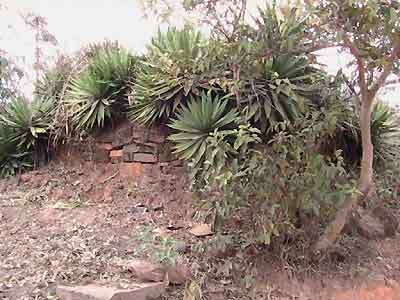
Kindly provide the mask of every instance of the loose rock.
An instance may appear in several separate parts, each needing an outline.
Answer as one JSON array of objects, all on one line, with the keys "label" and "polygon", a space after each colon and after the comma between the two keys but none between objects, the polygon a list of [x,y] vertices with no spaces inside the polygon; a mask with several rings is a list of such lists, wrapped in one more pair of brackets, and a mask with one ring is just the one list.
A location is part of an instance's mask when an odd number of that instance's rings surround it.
[{"label": "loose rock", "polygon": [[199,224],[196,224],[188,231],[192,234],[199,237],[206,236],[214,234],[213,233],[211,229],[211,225],[203,223]]},{"label": "loose rock", "polygon": [[59,296],[61,300],[134,300],[146,300],[155,299],[161,296],[165,291],[165,285],[162,283],[144,283],[138,284],[128,289],[120,289],[113,287],[107,287],[96,285],[78,286],[74,287],[64,286],[58,286],[56,290],[57,295]]}]

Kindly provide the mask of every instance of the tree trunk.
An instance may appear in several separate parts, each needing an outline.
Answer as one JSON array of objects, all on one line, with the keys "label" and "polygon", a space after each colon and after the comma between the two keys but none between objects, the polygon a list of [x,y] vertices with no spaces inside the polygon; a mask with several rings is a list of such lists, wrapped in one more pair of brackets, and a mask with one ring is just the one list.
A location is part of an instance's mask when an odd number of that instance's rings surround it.
[{"label": "tree trunk", "polygon": [[360,175],[358,186],[358,188],[361,194],[356,194],[346,200],[343,205],[336,214],[335,218],[327,228],[315,245],[314,252],[323,252],[333,245],[339,236],[348,220],[350,215],[359,202],[365,197],[367,196],[371,188],[373,181],[373,146],[371,136],[371,123],[372,107],[374,96],[367,94],[362,100],[360,115],[360,122],[362,141],[362,157]]},{"label": "tree trunk", "polygon": [[362,141],[362,157],[360,175],[359,183],[359,187],[360,191],[369,190],[372,184],[373,178],[373,147],[371,135],[371,123],[372,107],[373,99],[371,96],[367,101],[363,101],[361,106],[360,115],[360,122]]}]

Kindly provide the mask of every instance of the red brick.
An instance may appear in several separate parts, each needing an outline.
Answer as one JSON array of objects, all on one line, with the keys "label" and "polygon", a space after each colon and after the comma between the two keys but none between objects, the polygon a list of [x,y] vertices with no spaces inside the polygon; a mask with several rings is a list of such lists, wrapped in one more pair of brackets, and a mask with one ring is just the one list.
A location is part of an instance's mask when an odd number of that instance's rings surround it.
[{"label": "red brick", "polygon": [[158,161],[157,156],[154,155],[149,153],[135,153],[134,156],[134,160],[135,162],[150,163],[156,163]]},{"label": "red brick", "polygon": [[123,150],[112,150],[110,153],[110,158],[112,163],[117,163],[122,162]]}]

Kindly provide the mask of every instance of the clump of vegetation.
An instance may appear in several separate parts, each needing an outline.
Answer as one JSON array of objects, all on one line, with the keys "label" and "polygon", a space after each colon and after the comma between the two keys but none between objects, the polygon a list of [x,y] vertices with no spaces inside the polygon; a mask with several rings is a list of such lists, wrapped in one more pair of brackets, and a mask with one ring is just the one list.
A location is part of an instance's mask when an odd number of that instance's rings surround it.
[{"label": "clump of vegetation", "polygon": [[203,93],[198,99],[194,99],[189,103],[187,107],[183,107],[177,114],[177,118],[169,125],[179,133],[172,134],[169,139],[175,143],[175,153],[182,159],[192,162],[195,166],[204,161],[208,147],[207,142],[210,135],[215,132],[226,128],[233,125],[238,115],[235,109],[229,109],[227,100],[221,100],[217,97],[213,99],[210,93],[208,94]]},{"label": "clump of vegetation", "polygon": [[114,49],[100,49],[94,56],[90,58],[87,66],[76,76],[71,81],[67,97],[65,101],[71,115],[71,123],[78,130],[90,131],[95,128],[104,126],[105,122],[119,117],[121,113],[125,111],[128,101],[127,94],[129,90],[129,84],[133,78],[133,73],[135,66],[135,58],[124,49]]},{"label": "clump of vegetation", "polygon": [[320,92],[322,86],[321,82],[324,78],[324,73],[312,66],[310,62],[304,57],[300,57],[285,55],[280,55],[267,60],[258,65],[259,70],[254,73],[254,77],[248,80],[245,84],[245,89],[244,98],[242,102],[247,107],[257,126],[265,132],[270,126],[270,125],[280,121],[291,121],[303,115],[312,104],[312,99],[316,97]]},{"label": "clump of vegetation", "polygon": [[152,259],[157,262],[169,265],[175,265],[177,261],[178,255],[177,246],[177,242],[172,238],[168,236],[164,236],[160,234],[153,233],[150,229],[143,229],[137,237],[137,239],[140,243],[135,252],[139,255],[144,255]]},{"label": "clump of vegetation", "polygon": [[1,173],[4,175],[14,175],[17,170],[22,170],[32,166],[32,162],[36,165],[45,161],[48,153],[47,142],[49,133],[54,115],[54,105],[51,100],[37,98],[31,103],[25,99],[21,97],[12,100],[4,105],[2,113],[0,115],[0,146],[2,150],[1,167],[2,165]]},{"label": "clump of vegetation", "polygon": [[174,28],[170,28],[164,33],[160,32],[153,38],[146,57],[140,64],[133,88],[133,95],[134,101],[130,109],[129,115],[132,120],[146,125],[150,125],[160,121],[168,122],[169,118],[174,116],[176,111],[187,104],[192,97],[199,96],[202,91],[211,89],[212,85],[207,78],[211,66],[207,58],[207,44],[200,32],[188,27],[181,30]]}]

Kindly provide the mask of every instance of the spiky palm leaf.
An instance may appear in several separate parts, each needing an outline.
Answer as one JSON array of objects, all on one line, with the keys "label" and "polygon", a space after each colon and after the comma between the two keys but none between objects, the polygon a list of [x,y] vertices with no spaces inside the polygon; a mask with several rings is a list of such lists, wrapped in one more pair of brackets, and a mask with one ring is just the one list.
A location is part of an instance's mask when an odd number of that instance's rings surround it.
[{"label": "spiky palm leaf", "polygon": [[270,53],[281,54],[301,55],[307,52],[307,48],[312,45],[306,37],[309,32],[307,32],[307,24],[308,18],[300,13],[301,10],[293,9],[283,17],[279,16],[278,10],[275,3],[271,5],[267,4],[265,9],[259,8],[259,17],[255,19],[258,34],[256,41],[260,50]]},{"label": "spiky palm leaf", "polygon": [[374,107],[372,114],[371,127],[371,136],[374,147],[375,163],[383,164],[386,162],[391,162],[400,159],[400,127],[397,120],[398,116],[390,106],[383,102],[378,102]]},{"label": "spiky palm leaf", "polygon": [[311,103],[310,99],[316,95],[320,90],[318,83],[322,78],[321,72],[311,66],[310,62],[305,57],[278,56],[270,59],[260,65],[260,69],[255,79],[249,79],[245,87],[247,96],[243,103],[249,107],[250,114],[256,123],[265,131],[271,123],[279,121],[292,120],[304,113],[307,107]]},{"label": "spiky palm leaf", "polygon": [[17,98],[6,104],[4,110],[0,115],[0,124],[8,130],[9,134],[8,139],[10,143],[16,143],[17,147],[26,151],[31,151],[34,146],[42,139],[46,139],[48,130],[49,130],[52,123],[54,109],[55,107],[52,99],[45,99],[37,98],[31,103],[23,98]]},{"label": "spiky palm leaf", "polygon": [[0,125],[0,177],[6,177],[15,175],[19,171],[32,167],[31,153],[27,151],[22,150],[17,147],[17,143],[10,141],[10,137],[12,137],[13,133],[9,128],[3,125]]},{"label": "spiky palm leaf", "polygon": [[128,103],[127,95],[129,87],[129,83],[132,79],[135,63],[135,58],[126,51],[122,49],[106,48],[97,52],[95,56],[90,59],[86,68],[72,80],[66,103],[70,109],[72,116],[71,120],[74,126],[79,130],[91,130],[95,127],[102,127],[107,120],[123,111]]},{"label": "spiky palm leaf", "polygon": [[211,88],[205,79],[207,66],[203,64],[204,49],[203,45],[204,41],[199,33],[190,28],[185,28],[181,30],[174,28],[170,28],[166,33],[158,32],[157,36],[153,38],[149,50],[149,54],[146,60],[142,62],[137,75],[133,89],[134,104],[130,107],[129,116],[132,120],[147,125],[149,125],[159,120],[167,120],[180,107],[186,104],[191,97],[199,95],[202,90]]},{"label": "spiky palm leaf", "polygon": [[58,102],[63,96],[66,91],[66,88],[70,80],[71,80],[74,67],[74,63],[73,58],[66,57],[61,55],[56,62],[54,67],[46,71],[43,75],[35,84],[35,89],[34,94],[40,98],[52,98],[54,102]]},{"label": "spiky palm leaf", "polygon": [[238,115],[236,110],[229,110],[227,106],[229,102],[218,99],[217,97],[213,99],[209,94],[202,93],[200,99],[194,99],[189,103],[187,107],[183,107],[178,113],[177,118],[173,120],[169,126],[179,132],[171,135],[168,139],[175,143],[175,152],[182,159],[191,161],[192,159],[197,164],[202,161],[207,149],[207,139],[215,130],[219,130],[233,123],[236,119]]}]

